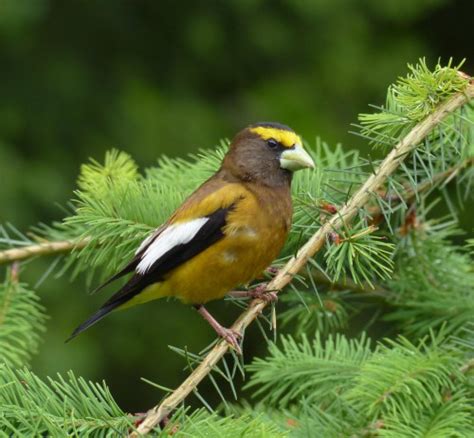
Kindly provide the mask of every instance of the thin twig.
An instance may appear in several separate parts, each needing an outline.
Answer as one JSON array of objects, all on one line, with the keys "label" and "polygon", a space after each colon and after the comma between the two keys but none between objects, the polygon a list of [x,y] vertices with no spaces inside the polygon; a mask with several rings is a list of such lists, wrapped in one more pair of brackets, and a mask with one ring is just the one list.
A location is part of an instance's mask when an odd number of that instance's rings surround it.
[{"label": "thin twig", "polygon": [[[425,181],[419,184],[415,187],[409,186],[405,191],[401,197],[405,201],[409,201],[413,198],[419,193],[426,191],[443,181],[447,184],[461,171],[466,168],[474,166],[474,157],[469,157],[464,160],[458,164],[451,167],[442,172],[434,174],[432,178]],[[381,210],[377,205],[370,213],[377,213],[373,211],[378,209],[380,214]],[[393,200],[396,202],[401,202],[402,199],[397,198]]]},{"label": "thin twig", "polygon": [[2,251],[0,251],[0,265],[3,264],[24,260],[35,256],[50,255],[69,252],[75,249],[80,249],[86,246],[88,239],[84,239],[79,241],[66,240],[62,241],[45,242],[18,248],[14,248]]},{"label": "thin twig", "polygon": [[[343,207],[328,221],[324,223],[321,227],[286,265],[279,272],[268,285],[267,289],[273,291],[279,291],[285,287],[307,262],[313,256],[323,247],[329,233],[338,230],[356,216],[358,211],[367,203],[372,195],[379,188],[404,160],[411,151],[415,149],[424,138],[448,115],[474,98],[474,84],[469,84],[464,93],[457,93],[442,104],[430,115],[414,127],[393,149],[375,171]],[[229,345],[222,339],[207,355],[200,364],[182,383],[174,392],[164,399],[162,403],[149,410],[143,421],[135,431],[128,436],[135,437],[150,432],[182,402],[211,371],[228,350]],[[241,314],[231,328],[240,334],[261,314],[267,303],[260,299],[255,299],[250,304],[247,310]]]}]

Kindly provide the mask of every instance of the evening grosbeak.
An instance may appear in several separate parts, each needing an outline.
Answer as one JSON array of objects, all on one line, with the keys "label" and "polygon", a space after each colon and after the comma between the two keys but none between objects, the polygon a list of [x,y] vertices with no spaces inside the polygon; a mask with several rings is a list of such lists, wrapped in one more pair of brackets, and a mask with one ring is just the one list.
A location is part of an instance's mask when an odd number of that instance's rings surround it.
[{"label": "evening grosbeak", "polygon": [[290,229],[292,217],[292,204],[290,187],[293,171],[314,167],[313,160],[303,148],[300,137],[289,127],[276,123],[259,123],[250,126],[239,132],[233,140],[219,170],[196,190],[171,216],[168,220],[143,241],[136,251],[134,258],[119,272],[106,282],[102,287],[127,274],[133,273],[127,283],[117,292],[90,318],[74,330],[71,339],[100,320],[113,310],[132,306],[163,297],[178,297],[182,302],[192,304],[220,335],[239,351],[236,333],[220,325],[204,308],[204,303],[223,297],[236,286],[247,283],[261,275],[281,251]]}]

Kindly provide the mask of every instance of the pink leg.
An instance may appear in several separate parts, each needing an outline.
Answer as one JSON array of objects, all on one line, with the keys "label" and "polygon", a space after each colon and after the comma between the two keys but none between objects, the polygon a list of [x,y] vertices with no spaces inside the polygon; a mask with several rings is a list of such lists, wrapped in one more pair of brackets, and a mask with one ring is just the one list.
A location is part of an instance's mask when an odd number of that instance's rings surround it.
[{"label": "pink leg", "polygon": [[229,344],[237,353],[241,355],[242,351],[239,342],[242,336],[241,334],[231,329],[223,327],[207,310],[203,305],[194,305],[196,309],[201,315],[211,326],[219,336],[226,340]]}]

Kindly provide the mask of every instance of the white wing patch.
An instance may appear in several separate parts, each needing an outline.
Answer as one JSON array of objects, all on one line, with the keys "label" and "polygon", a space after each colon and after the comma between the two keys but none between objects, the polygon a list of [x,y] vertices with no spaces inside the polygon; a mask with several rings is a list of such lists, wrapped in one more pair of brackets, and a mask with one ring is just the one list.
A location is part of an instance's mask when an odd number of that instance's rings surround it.
[{"label": "white wing patch", "polygon": [[[171,249],[178,245],[187,243],[191,241],[202,227],[210,218],[204,217],[206,218],[198,218],[190,221],[168,226],[165,230],[162,231],[146,250],[143,255],[140,262],[136,268],[136,272],[143,275],[148,271],[155,262]],[[150,239],[151,235],[147,238]],[[143,248],[144,244],[140,247]]]},{"label": "white wing patch", "polygon": [[156,232],[155,230],[154,232],[147,237],[142,241],[140,245],[135,252],[135,256],[136,255],[144,249],[151,241],[155,236]]}]

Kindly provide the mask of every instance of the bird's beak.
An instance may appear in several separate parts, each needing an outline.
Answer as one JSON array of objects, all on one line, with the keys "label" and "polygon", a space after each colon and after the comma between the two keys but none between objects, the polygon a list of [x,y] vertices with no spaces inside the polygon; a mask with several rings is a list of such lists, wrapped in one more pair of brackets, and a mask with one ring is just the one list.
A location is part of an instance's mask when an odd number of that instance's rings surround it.
[{"label": "bird's beak", "polygon": [[301,144],[297,143],[292,147],[282,152],[280,158],[280,167],[288,170],[293,171],[299,170],[305,168],[314,168],[315,165],[310,155],[306,152]]}]

